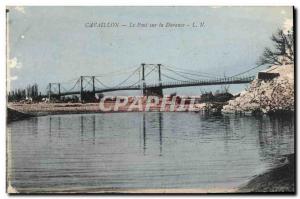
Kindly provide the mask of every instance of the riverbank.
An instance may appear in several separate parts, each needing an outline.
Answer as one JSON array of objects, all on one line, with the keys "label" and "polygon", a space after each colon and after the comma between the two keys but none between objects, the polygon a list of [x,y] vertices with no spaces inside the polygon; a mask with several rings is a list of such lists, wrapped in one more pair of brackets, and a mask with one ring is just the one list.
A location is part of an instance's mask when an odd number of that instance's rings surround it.
[{"label": "riverbank", "polygon": [[264,71],[259,72],[257,77],[250,85],[246,90],[241,92],[238,97],[234,99],[229,101],[228,104],[223,107],[222,112],[227,113],[261,113],[270,114],[280,112],[291,112],[295,111],[294,98],[294,65],[275,65]]},{"label": "riverbank", "polygon": [[8,108],[25,114],[29,114],[33,116],[53,115],[56,114],[72,114],[79,113],[77,114],[84,113],[95,113],[99,112],[99,113],[103,112],[99,109],[99,104],[97,103],[89,103],[85,104],[77,103],[33,103],[29,104],[23,103],[8,103]]},{"label": "riverbank", "polygon": [[270,170],[265,173],[258,176],[257,176],[248,182],[245,186],[241,188],[237,191],[241,193],[256,192],[278,192],[295,193],[295,154],[288,154],[290,155],[283,156],[283,160],[281,161],[284,161],[283,165]]},{"label": "riverbank", "polygon": [[8,123],[14,121],[16,121],[26,119],[32,117],[36,116],[35,115],[23,113],[12,109],[11,108],[7,108],[7,121]]},{"label": "riverbank", "polygon": [[72,114],[95,113],[101,113],[124,112],[143,112],[146,110],[152,112],[198,112],[202,111],[209,112],[220,112],[224,104],[220,102],[210,103],[197,103],[192,105],[186,104],[185,105],[175,104],[173,109],[171,108],[172,104],[167,104],[162,108],[161,104],[153,105],[149,106],[147,110],[146,104],[142,104],[142,109],[134,108],[130,110],[131,103],[123,106],[118,106],[117,110],[114,109],[115,103],[113,102],[108,102],[103,105],[106,107],[111,107],[111,109],[106,111],[100,108],[99,103],[33,103],[29,104],[23,103],[8,103],[8,109],[14,110],[19,112],[33,116],[38,116],[60,114]]}]

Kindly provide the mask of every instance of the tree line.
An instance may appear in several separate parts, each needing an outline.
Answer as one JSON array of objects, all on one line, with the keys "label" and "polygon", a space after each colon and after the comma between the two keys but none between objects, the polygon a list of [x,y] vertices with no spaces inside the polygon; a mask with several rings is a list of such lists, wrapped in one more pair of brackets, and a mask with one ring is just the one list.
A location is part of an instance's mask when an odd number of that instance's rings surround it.
[{"label": "tree line", "polygon": [[14,90],[9,92],[8,95],[8,101],[20,101],[24,100],[35,101],[40,101],[42,100],[42,96],[40,91],[39,93],[38,85],[36,83],[32,85],[28,85],[26,88],[20,89],[22,88],[14,89]]}]

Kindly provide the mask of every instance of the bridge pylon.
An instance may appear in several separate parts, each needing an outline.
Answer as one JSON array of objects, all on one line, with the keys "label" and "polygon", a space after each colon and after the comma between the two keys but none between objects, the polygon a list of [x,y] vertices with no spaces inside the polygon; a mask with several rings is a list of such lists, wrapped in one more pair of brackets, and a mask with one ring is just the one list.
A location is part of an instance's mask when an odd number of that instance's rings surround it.
[{"label": "bridge pylon", "polygon": [[[48,88],[48,95],[49,101],[54,98],[60,100],[61,94],[61,84],[59,83],[49,83]],[[56,89],[58,89],[57,93],[53,93],[53,89],[55,85],[57,86]]]},{"label": "bridge pylon", "polygon": [[83,100],[83,76],[80,76],[80,102],[84,101]]},{"label": "bridge pylon", "polygon": [[159,87],[151,88],[147,88],[147,86],[145,80],[145,65],[147,64],[143,63],[141,64],[142,68],[142,85],[143,95],[146,96],[158,96],[162,97],[163,95],[162,85],[161,78],[161,64],[157,64],[159,81]]},{"label": "bridge pylon", "polygon": [[[96,76],[80,76],[80,102],[89,101],[94,101],[95,96],[96,92],[95,85]],[[85,90],[84,89],[84,84],[90,84],[92,86],[92,90],[91,91]],[[92,84],[89,83],[91,82]]]}]

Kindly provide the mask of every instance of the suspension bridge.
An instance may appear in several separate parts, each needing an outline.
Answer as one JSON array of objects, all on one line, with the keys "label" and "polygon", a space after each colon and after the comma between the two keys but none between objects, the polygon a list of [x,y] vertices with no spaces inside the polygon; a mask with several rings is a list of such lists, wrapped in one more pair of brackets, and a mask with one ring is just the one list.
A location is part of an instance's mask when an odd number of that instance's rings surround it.
[{"label": "suspension bridge", "polygon": [[[256,77],[252,75],[244,75],[253,69],[251,69],[233,76],[225,77],[217,77],[208,73],[176,68],[160,64],[143,64],[132,71],[124,80],[117,84],[112,86],[109,86],[101,80],[115,74],[104,74],[97,76],[81,76],[78,78],[70,80],[75,82],[72,88],[66,89],[63,82],[49,83],[47,89],[47,95],[49,99],[54,98],[59,98],[62,96],[75,95],[79,95],[81,100],[83,100],[85,95],[95,96],[95,94],[115,91],[128,90],[139,90],[146,96],[152,95],[161,96],[163,95],[163,89],[176,88],[181,87],[202,86],[217,85],[240,84],[250,83]],[[158,71],[158,82],[154,83],[146,83],[146,78],[155,71]],[[131,78],[135,80],[138,75],[138,80],[133,83],[129,83]],[[167,80],[168,81],[162,81],[162,77]]]}]

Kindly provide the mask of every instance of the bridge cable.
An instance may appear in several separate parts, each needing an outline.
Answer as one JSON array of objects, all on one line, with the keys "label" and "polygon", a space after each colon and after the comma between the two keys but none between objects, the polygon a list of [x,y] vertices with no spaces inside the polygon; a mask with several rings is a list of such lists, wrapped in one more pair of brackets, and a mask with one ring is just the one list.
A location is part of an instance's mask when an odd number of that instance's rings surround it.
[{"label": "bridge cable", "polygon": [[194,81],[198,81],[198,80],[191,78],[187,77],[184,75],[180,74],[180,73],[175,71],[171,69],[165,68],[165,69],[174,73],[181,77],[182,77],[186,79]]},{"label": "bridge cable", "polygon": [[130,79],[136,72],[137,71],[141,68],[139,67],[133,71],[126,79],[116,85],[112,86],[108,86],[103,83],[99,80],[96,79],[100,84],[107,88],[112,88],[117,87],[121,85]]},{"label": "bridge cable", "polygon": [[94,79],[99,83],[105,88],[111,88],[105,84],[101,81],[96,78]]},{"label": "bridge cable", "polygon": [[[211,75],[207,75],[199,74],[195,73],[196,71],[193,73],[184,71],[172,70],[172,67],[171,67],[164,65],[162,65],[166,68],[168,68],[168,69],[178,73],[181,73],[193,76],[201,77],[204,78],[202,77],[212,79],[212,78],[216,78],[216,76]],[[185,75],[184,79],[186,77]]]},{"label": "bridge cable", "polygon": [[[207,76],[205,75],[195,74],[187,72],[182,72],[181,70],[180,73],[187,74],[188,75],[200,77],[208,78],[211,79],[216,77]],[[179,71],[178,70],[178,72],[179,72]]]},{"label": "bridge cable", "polygon": [[267,65],[265,64],[261,64],[259,65],[254,66],[256,67],[250,68],[250,69],[240,73],[236,74],[232,76],[229,77],[235,77],[246,73],[250,71],[260,67],[264,65]]},{"label": "bridge cable", "polygon": [[[113,88],[119,86],[124,83],[133,76],[136,72],[137,71],[141,68],[139,67],[133,71],[126,79],[116,85],[112,86],[108,86],[101,82],[100,80],[96,79],[101,85],[107,88]],[[97,77],[99,77],[98,75]]]},{"label": "bridge cable", "polygon": [[70,92],[71,91],[75,88],[78,83],[80,79],[78,79],[72,88],[65,92]]},{"label": "bridge cable", "polygon": [[180,80],[169,76],[165,74],[161,73],[161,75],[169,79],[170,79],[181,82],[186,82],[186,80]]},{"label": "bridge cable", "polygon": [[72,83],[76,80],[78,80],[77,76],[76,78],[74,78],[67,80],[63,82],[58,82],[61,84],[68,84]]},{"label": "bridge cable", "polygon": [[125,69],[121,69],[119,70],[106,73],[97,75],[94,76],[97,77],[106,77],[108,75],[114,76],[118,75],[127,74],[125,73],[129,73],[133,70],[131,69],[137,70],[135,69],[140,68],[140,66],[138,67],[134,66],[134,67],[127,68]]},{"label": "bridge cable", "polygon": [[134,71],[133,72],[132,74],[131,74],[124,80],[118,84],[113,87],[117,87],[123,84],[127,81],[139,70],[140,70],[140,67],[138,68]]},{"label": "bridge cable", "polygon": [[[146,73],[145,77],[149,76],[156,68],[154,67],[153,66],[152,70],[147,73]],[[129,87],[133,86],[142,81],[140,80],[138,80],[138,81],[131,85]]]},{"label": "bridge cable", "polygon": [[188,71],[190,75],[191,74],[197,75],[193,73],[195,73],[199,74],[200,77],[201,75],[204,76],[203,74],[206,74],[207,77],[215,77],[215,75],[213,74],[203,72],[192,70],[179,68],[165,65],[163,65],[163,66],[177,70],[178,72],[181,71],[181,72],[183,71],[187,73]]}]

